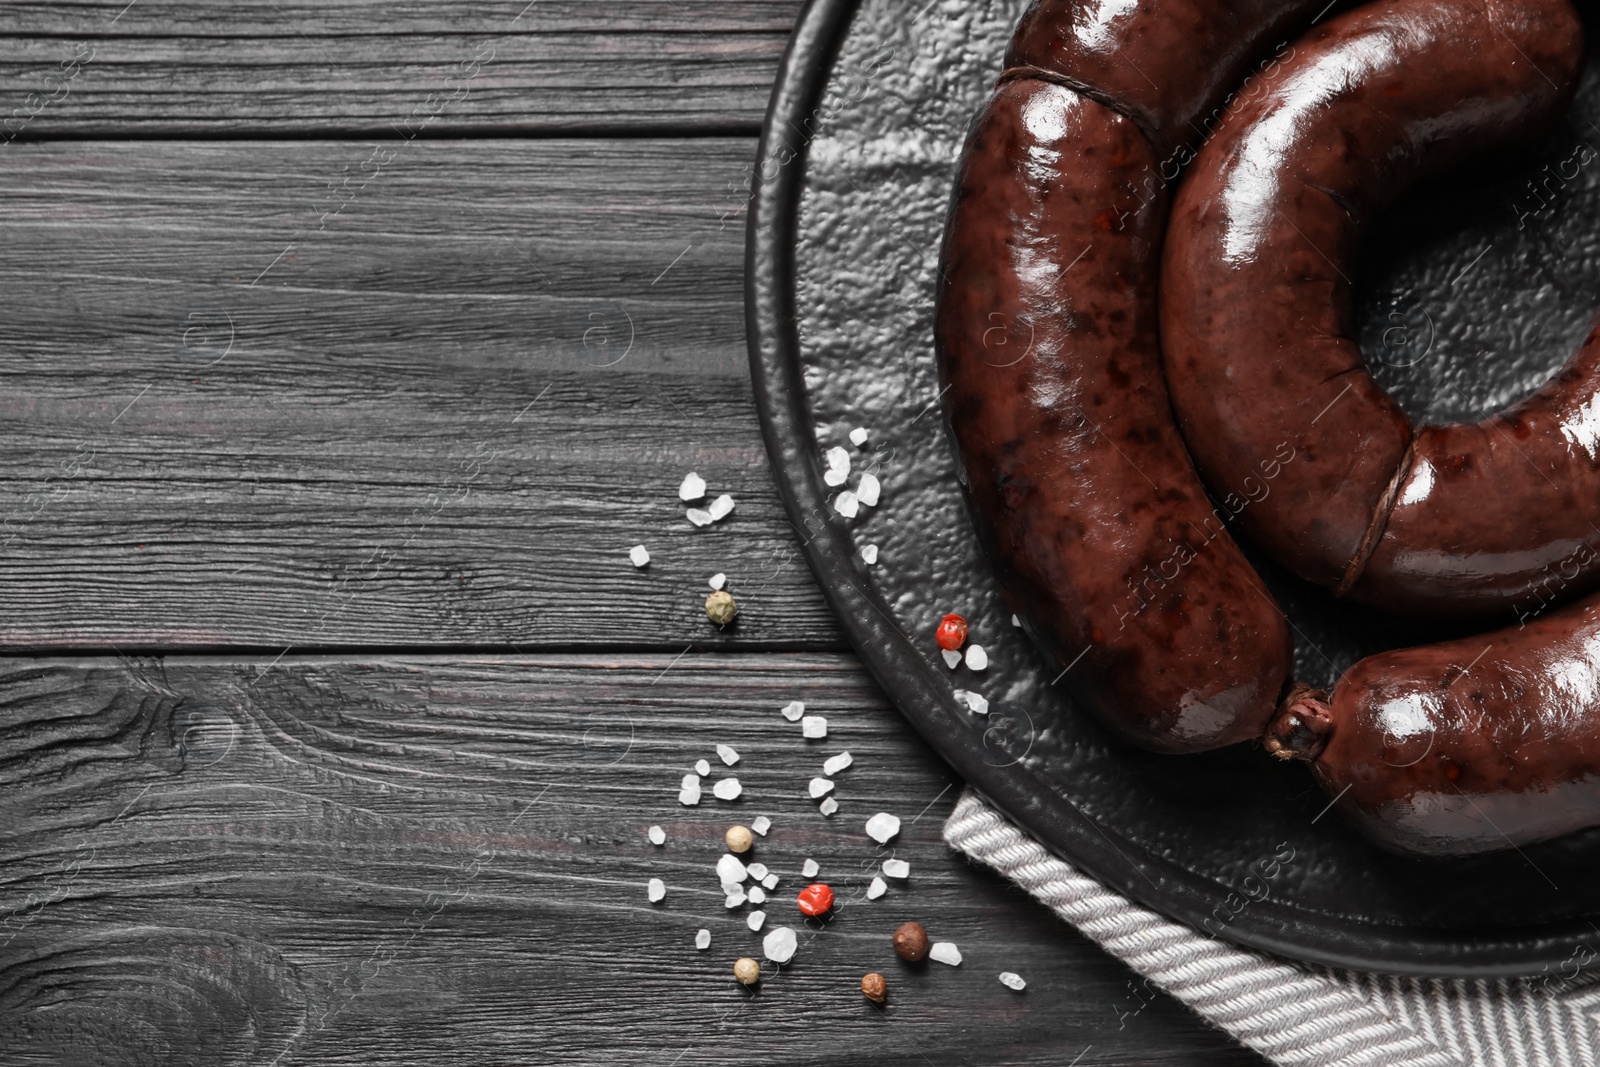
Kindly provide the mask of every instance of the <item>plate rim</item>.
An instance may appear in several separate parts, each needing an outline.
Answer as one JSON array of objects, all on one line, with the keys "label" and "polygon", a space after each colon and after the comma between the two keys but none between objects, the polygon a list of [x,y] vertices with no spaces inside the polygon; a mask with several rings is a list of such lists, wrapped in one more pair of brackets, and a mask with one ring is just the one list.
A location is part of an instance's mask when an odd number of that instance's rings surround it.
[{"label": "plate rim", "polygon": [[[757,411],[775,482],[811,570],[853,648],[898,711],[960,778],[1052,853],[1139,905],[1198,931],[1224,895],[1217,883],[1121,839],[1145,864],[1135,863],[1110,833],[1056,791],[1025,788],[1032,779],[989,764],[973,744],[950,688],[896,623],[859,562],[845,526],[828,506],[802,368],[796,293],[799,214],[813,124],[806,122],[820,104],[839,50],[850,28],[859,0],[806,0],[780,64],[759,140],[748,204],[745,258],[746,335]],[[1317,919],[1281,906],[1247,908],[1228,923],[1218,940],[1308,964],[1423,978],[1505,978],[1537,976],[1569,960],[1597,929],[1581,919],[1510,932],[1435,929],[1352,923],[1328,915]],[[827,516],[811,537],[812,519]]]}]

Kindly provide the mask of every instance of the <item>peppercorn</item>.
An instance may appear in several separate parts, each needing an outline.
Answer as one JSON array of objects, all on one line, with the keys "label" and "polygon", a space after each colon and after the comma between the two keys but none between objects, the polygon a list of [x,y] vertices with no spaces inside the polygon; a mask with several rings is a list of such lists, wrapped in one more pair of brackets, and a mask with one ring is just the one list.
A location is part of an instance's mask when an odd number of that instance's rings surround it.
[{"label": "peppercorn", "polygon": [[752,986],[759,982],[761,977],[761,970],[759,962],[751,957],[739,958],[734,964],[733,973],[737,980],[744,985]]},{"label": "peppercorn", "polygon": [[725,842],[730,852],[743,854],[753,846],[753,836],[751,831],[743,825],[733,825],[725,832]]},{"label": "peppercorn", "polygon": [[724,590],[718,590],[711,593],[705,601],[705,610],[708,618],[714,623],[720,626],[725,625],[733,621],[738,612],[738,608],[733,596]]},{"label": "peppercorn", "polygon": [[823,883],[815,883],[800,891],[797,902],[800,911],[808,917],[821,916],[830,910],[834,901],[834,894],[830,887]]},{"label": "peppercorn", "polygon": [[929,954],[929,942],[927,932],[923,925],[912,920],[903,924],[894,931],[892,941],[894,950],[899,957],[908,962],[922,962]]},{"label": "peppercorn", "polygon": [[865,998],[875,1004],[882,1004],[885,1000],[887,991],[886,980],[882,974],[874,972],[865,975],[861,980],[861,990]]},{"label": "peppercorn", "polygon": [[936,641],[941,648],[948,651],[955,651],[961,648],[967,637],[968,624],[964,617],[954,612],[944,615],[936,630]]}]

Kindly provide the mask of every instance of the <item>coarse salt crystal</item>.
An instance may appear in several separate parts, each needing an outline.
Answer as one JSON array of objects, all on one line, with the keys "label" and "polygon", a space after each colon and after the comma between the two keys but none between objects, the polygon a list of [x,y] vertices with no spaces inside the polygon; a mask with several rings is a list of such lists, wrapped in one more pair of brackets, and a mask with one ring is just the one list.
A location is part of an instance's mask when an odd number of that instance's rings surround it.
[{"label": "coarse salt crystal", "polygon": [[700,787],[700,782],[698,777],[694,774],[687,774],[682,777],[680,788],[687,790],[692,789],[698,791]]},{"label": "coarse salt crystal", "polygon": [[823,472],[823,478],[826,485],[830,487],[836,488],[842,485],[847,481],[848,475],[847,471],[831,468]]},{"label": "coarse salt crystal", "polygon": [[775,889],[779,882],[779,876],[775,873],[771,873],[762,879],[762,885],[769,892]]},{"label": "coarse salt crystal", "polygon": [[702,778],[710,774],[710,765],[708,761],[702,758],[696,761],[694,768],[696,774]]},{"label": "coarse salt crystal", "polygon": [[680,500],[686,503],[695,501],[703,498],[706,492],[707,484],[696,472],[689,472],[681,482],[679,492]]},{"label": "coarse salt crystal", "polygon": [[813,878],[818,874],[820,867],[814,859],[808,858],[804,861],[802,869],[802,876],[806,878]]},{"label": "coarse salt crystal", "polygon": [[897,879],[903,879],[909,877],[910,867],[908,861],[901,859],[890,859],[883,862],[882,870],[885,876]]},{"label": "coarse salt crystal", "polygon": [[769,870],[765,864],[758,861],[747,865],[747,871],[750,878],[760,880],[767,877]]},{"label": "coarse salt crystal", "polygon": [[710,947],[711,939],[711,932],[707,929],[700,929],[695,936],[695,947],[699,950],[705,950]]},{"label": "coarse salt crystal", "polygon": [[818,739],[826,737],[827,733],[827,721],[825,717],[819,716],[805,716],[801,721],[803,738]]},{"label": "coarse salt crystal", "polygon": [[753,885],[747,892],[747,898],[750,903],[759,905],[765,902],[766,898],[765,891],[761,888]]},{"label": "coarse salt crystal", "polygon": [[651,843],[658,846],[663,845],[665,841],[665,834],[663,829],[658,825],[652,825],[648,830],[648,838]]},{"label": "coarse salt crystal", "polygon": [[713,795],[721,800],[730,801],[737,799],[742,794],[742,786],[737,778],[730,777],[719,780],[713,787]]},{"label": "coarse salt crystal", "polygon": [[847,475],[851,468],[851,458],[849,452],[842,447],[836,446],[826,450],[825,457],[828,471],[839,471]]},{"label": "coarse salt crystal", "polygon": [[721,888],[725,896],[735,894],[743,891],[743,887],[740,881],[721,881]]},{"label": "coarse salt crystal", "polygon": [[809,794],[812,799],[819,798],[830,792],[834,787],[834,783],[827,779],[819,777],[813,777],[810,781],[808,788]]},{"label": "coarse salt crystal", "polygon": [[742,906],[746,900],[746,896],[743,890],[739,889],[738,891],[728,894],[725,899],[725,907],[730,910]]},{"label": "coarse salt crystal", "polygon": [[884,812],[878,812],[866,821],[865,830],[868,836],[879,843],[886,843],[892,839],[901,831],[901,820],[892,814]]},{"label": "coarse salt crystal", "polygon": [[713,520],[711,515],[707,510],[691,508],[686,510],[686,517],[695,527],[703,527],[709,525]]},{"label": "coarse salt crystal", "polygon": [[763,953],[767,959],[780,964],[788,962],[794,955],[798,945],[795,931],[788,927],[779,927],[765,935],[763,942]]},{"label": "coarse salt crystal", "polygon": [[880,877],[874,876],[866,892],[867,899],[871,900],[881,898],[887,891],[887,883]]},{"label": "coarse salt crystal", "polygon": [[1021,621],[1018,615],[1012,613],[1011,618],[1011,625],[1016,628],[1021,628]]},{"label": "coarse salt crystal", "polygon": [[962,956],[958,948],[954,943],[944,942],[936,942],[930,947],[928,955],[933,960],[952,966],[958,966],[962,961]]},{"label": "coarse salt crystal", "polygon": [[964,690],[956,689],[953,694],[957,701],[964,704],[974,713],[986,715],[989,709],[989,704],[986,698],[976,693]]},{"label": "coarse salt crystal", "polygon": [[719,591],[723,589],[726,583],[726,577],[725,573],[719,572],[709,579],[709,585],[712,590]]},{"label": "coarse salt crystal", "polygon": [[861,549],[861,557],[866,564],[873,565],[877,563],[879,556],[879,547],[875,544],[869,544]]},{"label": "coarse salt crystal", "polygon": [[988,659],[987,654],[981,645],[973,644],[968,646],[965,656],[965,661],[968,668],[974,671],[984,671],[988,665]]},{"label": "coarse salt crystal", "polygon": [[869,430],[863,427],[857,427],[850,432],[849,437],[850,441],[857,447],[861,447],[865,445],[869,438]]},{"label": "coarse salt crystal", "polygon": [[716,871],[720,881],[724,883],[742,883],[748,875],[748,869],[745,864],[732,854],[723,854],[716,863]]},{"label": "coarse salt crystal", "polygon": [[713,521],[720,521],[733,511],[735,507],[734,499],[729,494],[721,494],[709,506],[708,513]]},{"label": "coarse salt crystal", "polygon": [[1026,981],[1019,975],[1013,972],[1001,972],[998,976],[999,981],[1004,985],[1015,991],[1023,991],[1026,987]]},{"label": "coarse salt crystal", "polygon": [[648,898],[653,903],[659,902],[664,899],[666,892],[666,888],[664,882],[658,878],[651,878],[648,884]]},{"label": "coarse salt crystal", "polygon": [[680,803],[685,806],[694,806],[698,805],[702,795],[698,789],[691,790],[690,789],[681,790],[678,798]]},{"label": "coarse salt crystal", "polygon": [[834,501],[834,506],[837,512],[847,518],[855,518],[859,511],[859,502],[855,493],[847,490],[838,494]]},{"label": "coarse salt crystal", "polygon": [[643,544],[639,544],[630,549],[629,553],[629,557],[633,565],[637,568],[642,568],[648,565],[651,560],[650,554]]},{"label": "coarse salt crystal", "polygon": [[941,649],[941,654],[948,668],[955,669],[960,663],[962,659],[962,653],[958,650],[953,650]]},{"label": "coarse salt crystal", "polygon": [[772,824],[769,817],[762,815],[753,820],[750,825],[751,830],[758,835],[765,836],[768,832]]},{"label": "coarse salt crystal", "polygon": [[805,710],[805,706],[804,702],[798,701],[792,701],[781,709],[781,714],[789,721],[798,721],[803,715]]},{"label": "coarse salt crystal", "polygon": [[766,917],[764,911],[757,910],[750,913],[747,917],[747,925],[751,931],[760,931],[765,923]]},{"label": "coarse salt crystal", "polygon": [[822,815],[826,817],[830,817],[837,811],[839,806],[837,801],[833,796],[828,796],[823,799],[819,805],[819,810]]},{"label": "coarse salt crystal", "polygon": [[716,751],[719,757],[725,765],[731,766],[735,764],[739,761],[739,755],[735,749],[728,745],[720,743],[716,745]]},{"label": "coarse salt crystal", "polygon": [[850,767],[853,763],[853,759],[850,753],[847,751],[826,759],[823,765],[824,774],[830,776]]},{"label": "coarse salt crystal", "polygon": [[876,506],[879,500],[881,487],[879,480],[873,475],[869,473],[861,475],[856,491],[857,497],[861,504],[871,507]]}]

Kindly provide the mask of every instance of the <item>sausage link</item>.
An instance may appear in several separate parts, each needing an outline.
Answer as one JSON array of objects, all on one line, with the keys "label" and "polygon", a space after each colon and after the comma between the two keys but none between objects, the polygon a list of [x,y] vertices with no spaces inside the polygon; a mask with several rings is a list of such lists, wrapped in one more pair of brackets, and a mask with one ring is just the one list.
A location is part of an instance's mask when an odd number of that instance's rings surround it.
[{"label": "sausage link", "polygon": [[1283,756],[1307,759],[1325,792],[1366,831],[1392,849],[1419,855],[1469,854],[1528,844],[1600,824],[1600,596],[1592,596],[1520,627],[1377,655],[1361,661],[1338,682],[1330,705],[1307,693],[1273,723],[1267,746]]},{"label": "sausage link", "polygon": [[[1583,56],[1581,25],[1567,0],[1394,0],[1343,15],[1296,42],[1294,54],[1261,80],[1262,90],[1227,116],[1175,198],[1162,274],[1162,337],[1166,371],[1183,434],[1213,493],[1248,495],[1240,526],[1284,565],[1309,580],[1395,610],[1489,610],[1523,594],[1552,555],[1562,559],[1581,541],[1600,538],[1590,518],[1600,506],[1600,470],[1591,456],[1569,453],[1558,412],[1594,397],[1598,379],[1587,371],[1558,379],[1550,418],[1509,413],[1504,426],[1424,430],[1411,464],[1411,421],[1369,375],[1350,332],[1351,273],[1363,227],[1407,188],[1487,148],[1532,138],[1556,116],[1574,91]],[[1496,444],[1504,431],[1534,452],[1555,483],[1509,461],[1513,450]],[[1298,456],[1269,486],[1260,481],[1260,461],[1286,445]],[[1516,510],[1500,510],[1513,484],[1518,489]],[[1451,474],[1425,482],[1437,459]],[[1582,492],[1592,499],[1580,509],[1567,507]],[[1488,503],[1499,519],[1476,515]]]},{"label": "sausage link", "polygon": [[1159,365],[1155,287],[1166,196],[1145,199],[1137,178],[1157,160],[1153,148],[1132,121],[1063,85],[1023,77],[1002,82],[969,134],[943,248],[936,328],[946,416],[975,524],[1010,602],[1037,643],[1058,662],[1071,694],[1119,735],[1156,752],[1194,752],[1260,736],[1288,679],[1291,648],[1285,621],[1213,511],[1175,429]]}]

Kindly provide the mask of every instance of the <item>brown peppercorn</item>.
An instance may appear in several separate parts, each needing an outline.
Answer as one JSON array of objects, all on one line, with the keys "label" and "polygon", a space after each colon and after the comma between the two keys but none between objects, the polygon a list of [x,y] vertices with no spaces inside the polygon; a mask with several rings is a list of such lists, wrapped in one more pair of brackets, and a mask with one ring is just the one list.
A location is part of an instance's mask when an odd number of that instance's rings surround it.
[{"label": "brown peppercorn", "polygon": [[705,610],[708,618],[717,625],[725,625],[733,621],[738,612],[738,607],[733,597],[727,591],[719,590],[710,594],[705,601]]},{"label": "brown peppercorn", "polygon": [[886,980],[882,974],[874,972],[865,975],[861,980],[861,990],[865,998],[875,1004],[882,1004],[886,997],[887,989]]},{"label": "brown peppercorn", "polygon": [[751,831],[743,825],[733,825],[725,832],[725,842],[730,852],[740,854],[747,852],[753,846],[753,836]]},{"label": "brown peppercorn", "polygon": [[902,959],[908,962],[920,962],[927,957],[929,950],[929,942],[926,929],[919,922],[911,921],[903,924],[895,930],[892,941],[895,952]]},{"label": "brown peppercorn", "polygon": [[761,969],[758,961],[752,958],[746,957],[736,960],[733,969],[734,975],[739,982],[747,986],[752,986],[759,982],[761,977]]}]

